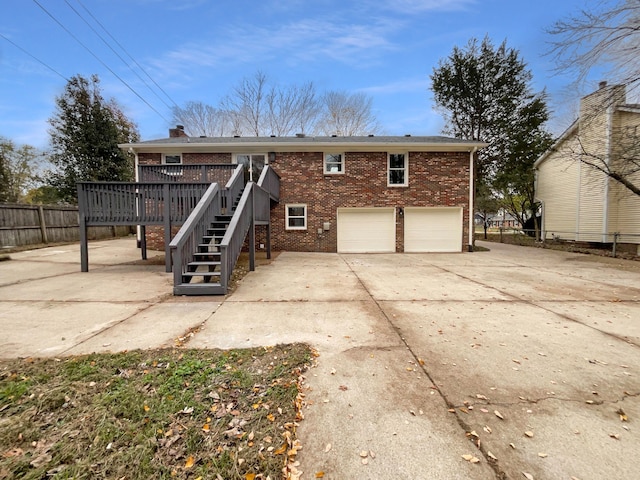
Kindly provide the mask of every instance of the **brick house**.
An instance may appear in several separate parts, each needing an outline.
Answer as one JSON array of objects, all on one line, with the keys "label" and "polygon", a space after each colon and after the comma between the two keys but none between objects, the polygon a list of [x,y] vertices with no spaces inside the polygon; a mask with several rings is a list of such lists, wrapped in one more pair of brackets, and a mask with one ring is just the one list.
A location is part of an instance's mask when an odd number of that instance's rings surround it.
[{"label": "brick house", "polygon": [[226,293],[231,274],[242,249],[249,250],[250,269],[254,269],[256,249],[264,249],[269,257],[272,250],[355,253],[432,252],[461,252],[473,246],[474,163],[476,152],[484,143],[435,136],[423,137],[404,136],[326,137],[188,137],[182,128],[171,129],[169,138],[119,145],[135,155],[136,182],[79,182],[78,187],[82,271],[88,271],[87,227],[102,225],[136,225],[140,228],[139,245],[146,259],[147,244],[165,251],[166,272],[173,272],[175,295],[209,295]]},{"label": "brick house", "polygon": [[[436,136],[410,136],[316,137],[300,135],[293,137],[188,137],[180,127],[170,130],[170,138],[121,145],[136,154],[136,166],[167,165],[243,164],[256,179],[264,166],[268,165],[280,178],[280,199],[270,208],[272,245],[275,250],[355,253],[386,252],[460,252],[471,247],[473,228],[469,214],[473,200],[473,157],[482,143]],[[264,247],[264,233],[258,230],[256,244]],[[147,234],[152,237],[159,231],[156,227]]]}]

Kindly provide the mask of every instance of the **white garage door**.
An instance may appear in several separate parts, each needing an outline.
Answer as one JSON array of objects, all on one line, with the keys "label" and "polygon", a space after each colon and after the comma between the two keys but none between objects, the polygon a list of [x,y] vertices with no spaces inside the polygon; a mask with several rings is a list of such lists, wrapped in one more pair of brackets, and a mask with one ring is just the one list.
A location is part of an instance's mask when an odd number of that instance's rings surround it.
[{"label": "white garage door", "polygon": [[337,214],[337,247],[339,253],[382,253],[395,252],[395,208],[339,208]]},{"label": "white garage door", "polygon": [[408,206],[405,210],[404,231],[404,252],[460,252],[462,248],[462,207],[429,207],[421,208]]}]

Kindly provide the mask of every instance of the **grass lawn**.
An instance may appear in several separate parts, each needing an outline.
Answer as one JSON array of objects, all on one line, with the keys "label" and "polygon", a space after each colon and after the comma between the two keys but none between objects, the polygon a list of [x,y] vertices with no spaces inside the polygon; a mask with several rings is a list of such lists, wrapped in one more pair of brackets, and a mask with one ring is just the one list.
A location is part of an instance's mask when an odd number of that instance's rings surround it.
[{"label": "grass lawn", "polygon": [[296,439],[296,424],[302,417],[302,374],[313,361],[314,352],[304,343],[271,347],[228,351],[173,349],[135,351],[116,354],[102,354],[56,359],[20,359],[0,362],[0,478],[51,479],[233,479],[252,480],[296,477],[296,454],[300,446]]}]

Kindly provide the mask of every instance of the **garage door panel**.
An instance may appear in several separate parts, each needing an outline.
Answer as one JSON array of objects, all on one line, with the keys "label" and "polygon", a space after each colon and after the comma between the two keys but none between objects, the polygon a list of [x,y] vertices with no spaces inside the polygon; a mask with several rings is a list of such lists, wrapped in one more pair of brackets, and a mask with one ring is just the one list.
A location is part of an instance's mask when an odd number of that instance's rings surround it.
[{"label": "garage door panel", "polygon": [[338,252],[345,253],[384,253],[395,252],[395,208],[339,208],[338,213],[337,228]]},{"label": "garage door panel", "polygon": [[412,208],[408,206],[405,210],[404,235],[405,252],[460,252],[462,248],[462,209],[458,207],[436,207]]}]

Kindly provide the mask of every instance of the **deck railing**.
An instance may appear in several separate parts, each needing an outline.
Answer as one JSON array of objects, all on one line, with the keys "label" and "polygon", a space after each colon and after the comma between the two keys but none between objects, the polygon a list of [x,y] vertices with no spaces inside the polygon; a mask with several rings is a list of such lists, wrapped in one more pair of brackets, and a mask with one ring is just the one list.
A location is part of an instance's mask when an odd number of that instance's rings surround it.
[{"label": "deck railing", "polygon": [[115,182],[79,182],[78,187],[78,203],[80,212],[84,214],[85,225],[126,225],[137,224],[141,225],[162,224],[168,219],[172,222],[182,222],[186,220],[210,184],[200,183],[185,184],[175,183],[137,183]]},{"label": "deck railing", "polygon": [[198,251],[198,245],[206,233],[207,229],[214,221],[216,216],[221,214],[221,193],[218,184],[211,184],[196,206],[186,222],[182,226],[169,245],[173,261],[174,294],[178,295],[183,293],[180,290],[180,286],[183,282],[182,277],[187,270],[187,265],[194,260],[194,253]]},{"label": "deck railing", "polygon": [[159,182],[182,183],[218,183],[221,185],[225,185],[232,175],[238,165],[234,164],[169,164],[165,165],[138,165],[138,182]]}]

